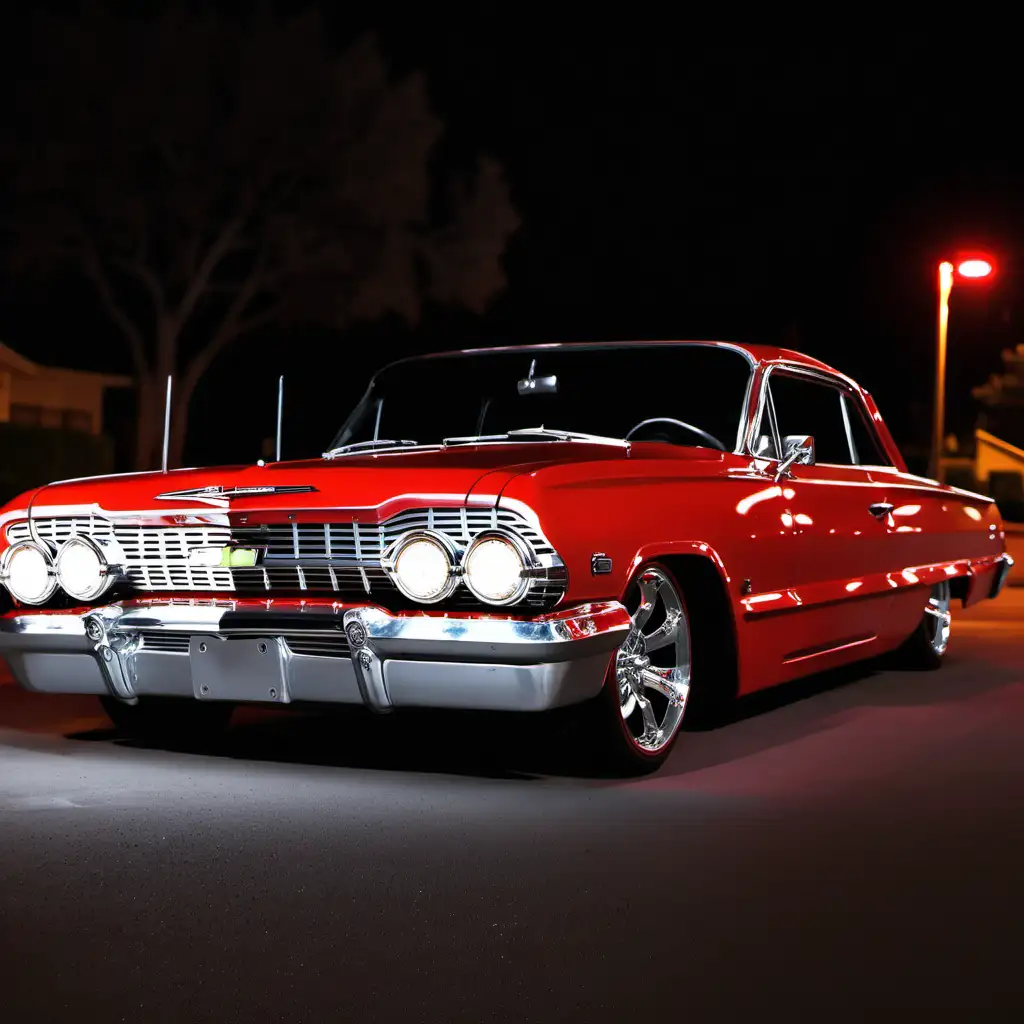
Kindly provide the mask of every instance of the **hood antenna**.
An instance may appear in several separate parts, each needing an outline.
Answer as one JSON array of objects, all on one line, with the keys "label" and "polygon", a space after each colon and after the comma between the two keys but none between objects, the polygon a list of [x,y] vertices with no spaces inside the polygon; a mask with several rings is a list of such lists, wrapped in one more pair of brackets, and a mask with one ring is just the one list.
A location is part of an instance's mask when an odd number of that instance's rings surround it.
[{"label": "hood antenna", "polygon": [[168,468],[168,464],[170,433],[171,404],[172,390],[172,376],[168,374],[167,381],[164,426],[164,433],[162,457],[162,472],[167,474]]},{"label": "hood antenna", "polygon": [[282,439],[283,395],[283,384],[284,378],[282,374],[279,378],[278,387],[277,421],[276,436],[276,454],[275,461],[280,463],[281,459]]}]

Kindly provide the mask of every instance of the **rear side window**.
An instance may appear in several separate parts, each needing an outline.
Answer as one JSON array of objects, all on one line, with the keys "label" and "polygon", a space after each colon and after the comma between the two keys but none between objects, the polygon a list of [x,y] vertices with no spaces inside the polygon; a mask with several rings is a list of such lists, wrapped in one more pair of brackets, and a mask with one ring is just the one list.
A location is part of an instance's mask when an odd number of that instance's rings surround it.
[{"label": "rear side window", "polygon": [[869,419],[867,411],[860,399],[850,394],[842,394],[841,399],[850,429],[851,441],[854,447],[854,464],[881,466],[892,466],[891,460],[885,452]]}]

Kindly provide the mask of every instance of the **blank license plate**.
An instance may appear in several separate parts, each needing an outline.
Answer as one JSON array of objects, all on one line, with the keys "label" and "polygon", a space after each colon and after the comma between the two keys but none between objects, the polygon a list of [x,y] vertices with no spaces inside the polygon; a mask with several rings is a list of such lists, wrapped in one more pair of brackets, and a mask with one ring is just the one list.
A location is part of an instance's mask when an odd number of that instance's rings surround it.
[{"label": "blank license plate", "polygon": [[189,651],[194,693],[196,699],[248,702],[288,702],[284,651],[281,643],[273,638],[221,638],[214,636],[192,636]]}]

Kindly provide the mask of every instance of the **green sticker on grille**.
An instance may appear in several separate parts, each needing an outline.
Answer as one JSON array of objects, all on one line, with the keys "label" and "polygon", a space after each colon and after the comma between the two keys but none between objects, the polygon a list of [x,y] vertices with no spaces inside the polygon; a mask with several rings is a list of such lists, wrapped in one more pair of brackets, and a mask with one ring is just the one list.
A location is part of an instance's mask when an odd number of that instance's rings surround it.
[{"label": "green sticker on grille", "polygon": [[233,568],[244,567],[255,567],[257,559],[257,550],[250,548],[243,548],[225,547],[222,552],[221,566]]}]

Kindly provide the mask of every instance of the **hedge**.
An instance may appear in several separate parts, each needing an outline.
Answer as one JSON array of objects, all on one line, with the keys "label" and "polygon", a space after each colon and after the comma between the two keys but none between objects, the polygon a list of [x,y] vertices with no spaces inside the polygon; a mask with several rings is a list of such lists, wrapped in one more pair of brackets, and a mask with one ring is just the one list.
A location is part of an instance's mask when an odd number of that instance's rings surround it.
[{"label": "hedge", "polygon": [[114,467],[113,441],[107,436],[67,430],[0,423],[0,502],[5,502],[22,492],[55,480],[111,473]]}]

